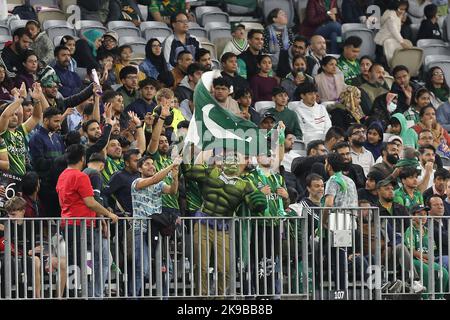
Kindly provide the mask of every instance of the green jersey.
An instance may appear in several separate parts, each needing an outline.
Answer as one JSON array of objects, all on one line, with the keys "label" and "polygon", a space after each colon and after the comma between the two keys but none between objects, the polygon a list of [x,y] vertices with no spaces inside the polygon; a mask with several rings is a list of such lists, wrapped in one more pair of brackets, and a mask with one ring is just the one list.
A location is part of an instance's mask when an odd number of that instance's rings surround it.
[{"label": "green jersey", "polygon": [[186,193],[187,209],[191,212],[195,212],[199,210],[201,208],[203,201],[201,194],[200,189],[197,182],[187,179],[186,182]]},{"label": "green jersey", "polygon": [[178,12],[185,12],[186,9],[185,0],[151,0],[151,2],[148,7],[149,14],[150,13],[154,13],[158,12],[163,16],[170,16],[175,13]]},{"label": "green jersey", "polygon": [[360,65],[358,60],[353,61],[347,60],[344,56],[340,56],[337,63],[338,68],[340,69],[344,76],[345,84],[349,85],[352,83],[353,79],[357,78],[360,74]]},{"label": "green jersey", "polygon": [[108,184],[113,174],[123,169],[124,169],[125,163],[124,165],[124,161],[122,158],[118,159],[114,159],[108,156],[107,155],[105,166],[103,171],[101,172],[103,177],[104,183],[104,184]]},{"label": "green jersey", "polygon": [[412,197],[407,193],[403,187],[399,189],[397,189],[394,193],[394,202],[400,204],[404,206],[408,209],[415,205],[419,205],[418,204],[422,205],[424,204],[423,197],[422,193],[418,190],[415,190]]},{"label": "green jersey", "polygon": [[[277,188],[282,188],[286,189],[284,178],[279,174],[271,172],[270,175],[266,175],[259,169],[255,169],[244,178],[250,181],[259,189],[263,188],[267,184],[270,188],[270,194],[266,195],[267,207],[265,211],[256,213],[250,213],[253,215],[264,217],[274,217],[285,216],[284,207],[282,199],[277,193]],[[266,225],[270,227],[270,221],[266,221]],[[280,224],[278,220],[276,220],[276,224]]]},{"label": "green jersey", "polygon": [[[158,172],[171,165],[173,162],[171,158],[165,155],[161,155],[157,150],[154,154],[151,154],[152,159],[153,159],[156,170]],[[178,196],[178,191],[175,195],[165,194],[162,195],[162,206],[168,208],[179,209]],[[169,173],[163,181],[168,185],[171,185],[173,181],[172,177]]]},{"label": "green jersey", "polygon": [[[428,241],[428,229],[422,225],[423,231],[422,233],[419,228],[415,228],[417,227],[413,225],[405,231],[404,238],[404,243],[407,248],[410,249],[421,252],[427,255],[430,248]],[[432,247],[433,253],[436,247],[433,242]]]},{"label": "green jersey", "polygon": [[27,151],[26,142],[26,136],[29,134],[26,130],[25,126],[22,124],[14,131],[7,130],[0,134],[7,148],[9,160],[10,167],[9,172],[16,175],[23,176],[26,172],[26,155]]}]

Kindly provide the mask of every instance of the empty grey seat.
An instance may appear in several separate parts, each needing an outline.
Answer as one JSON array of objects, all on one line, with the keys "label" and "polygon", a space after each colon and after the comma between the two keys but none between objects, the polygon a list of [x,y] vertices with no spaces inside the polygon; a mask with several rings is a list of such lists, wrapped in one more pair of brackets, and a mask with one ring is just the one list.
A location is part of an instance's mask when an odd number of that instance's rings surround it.
[{"label": "empty grey seat", "polygon": [[10,31],[8,27],[3,25],[0,25],[0,35],[10,35]]},{"label": "empty grey seat", "polygon": [[75,29],[77,30],[79,35],[81,35],[85,32],[92,29],[97,30],[103,33],[107,33],[107,29],[100,21],[90,20],[79,20],[81,21],[76,21],[75,25]]},{"label": "empty grey seat", "polygon": [[437,45],[435,44],[441,45],[445,45],[445,43],[443,40],[439,39],[421,39],[417,41],[417,47],[422,48],[424,48],[431,45]]},{"label": "empty grey seat", "polygon": [[45,22],[44,20],[43,26],[42,24],[44,30],[47,30],[51,28],[62,27],[73,29],[74,27],[72,24],[64,20],[46,20]]},{"label": "empty grey seat", "polygon": [[67,35],[76,36],[76,32],[74,26],[68,22],[67,21],[59,20],[48,20],[43,22],[43,27],[47,34],[49,38],[53,41],[54,38],[58,36],[62,36]]},{"label": "empty grey seat", "polygon": [[429,45],[425,47],[422,48],[424,52],[424,56],[437,55],[446,55],[450,56],[450,46],[446,45],[443,45],[436,44],[432,45]]},{"label": "empty grey seat", "polygon": [[205,13],[202,17],[203,26],[204,25],[208,24],[206,23],[215,22],[229,22],[229,16],[227,13],[221,12],[213,12],[209,13]]},{"label": "empty grey seat", "polygon": [[12,37],[7,35],[0,35],[0,50],[3,49],[4,46],[6,42],[11,41],[12,41]]},{"label": "empty grey seat", "polygon": [[195,22],[191,22],[191,20],[188,24],[189,29],[192,28],[200,27],[201,26],[197,23]]},{"label": "empty grey seat", "polygon": [[140,29],[144,38],[148,40],[152,38],[156,38],[160,37],[165,38],[173,34],[172,30],[164,23],[162,22],[152,21],[148,21],[146,22],[142,22],[140,26]]},{"label": "empty grey seat", "polygon": [[79,76],[82,80],[84,80],[87,74],[87,70],[86,68],[82,68],[78,67],[75,71]]},{"label": "empty grey seat", "polygon": [[112,21],[107,24],[107,29],[115,31],[118,35],[120,37],[125,36],[125,37],[129,36],[133,36],[140,37],[140,31],[132,22],[126,21]]},{"label": "empty grey seat", "polygon": [[29,0],[31,6],[43,6],[48,7],[59,8],[58,0]]},{"label": "empty grey seat", "polygon": [[190,27],[188,31],[190,35],[200,38],[207,38],[208,36],[207,30],[205,28],[199,27],[192,27],[191,29]]},{"label": "empty grey seat", "polygon": [[220,13],[223,12],[220,8],[212,6],[200,6],[195,9],[195,15],[199,24],[201,25],[205,25],[204,24],[202,20],[203,15],[207,13],[218,12]]},{"label": "empty grey seat", "polygon": [[137,54],[141,55],[145,55],[145,48],[147,41],[144,39],[140,37],[132,36],[124,36],[119,38],[119,44],[120,46],[125,45],[130,45],[132,48],[134,53]]},{"label": "empty grey seat", "polygon": [[9,26],[9,28],[12,35],[17,28],[25,27],[27,20],[11,20]]},{"label": "empty grey seat", "polygon": [[446,55],[428,55],[430,56],[425,56],[424,61],[424,71],[427,72],[431,67],[440,63],[441,62],[450,61],[450,57]]},{"label": "empty grey seat", "polygon": [[211,42],[214,42],[216,39],[221,38],[232,38],[231,33],[231,28],[229,24],[224,22],[209,22],[209,23],[205,25],[205,28],[208,32],[208,37]]}]

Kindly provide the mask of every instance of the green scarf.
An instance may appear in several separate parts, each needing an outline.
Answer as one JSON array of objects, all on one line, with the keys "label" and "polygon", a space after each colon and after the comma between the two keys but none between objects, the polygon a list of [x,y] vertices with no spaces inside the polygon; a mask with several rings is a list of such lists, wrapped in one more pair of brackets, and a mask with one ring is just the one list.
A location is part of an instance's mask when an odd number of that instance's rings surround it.
[{"label": "green scarf", "polygon": [[395,166],[397,168],[410,166],[412,167],[416,167],[420,166],[420,165],[417,159],[400,159]]},{"label": "green scarf", "polygon": [[447,101],[449,98],[449,92],[444,88],[433,88],[432,90],[436,97],[442,102],[447,102]]},{"label": "green scarf", "polygon": [[340,172],[336,172],[330,179],[334,180],[340,187],[340,191],[344,192],[346,191],[348,187],[347,184],[343,178],[343,174],[340,170]]},{"label": "green scarf", "polygon": [[324,0],[324,4],[325,4],[326,11],[329,11],[331,7],[331,0]]}]

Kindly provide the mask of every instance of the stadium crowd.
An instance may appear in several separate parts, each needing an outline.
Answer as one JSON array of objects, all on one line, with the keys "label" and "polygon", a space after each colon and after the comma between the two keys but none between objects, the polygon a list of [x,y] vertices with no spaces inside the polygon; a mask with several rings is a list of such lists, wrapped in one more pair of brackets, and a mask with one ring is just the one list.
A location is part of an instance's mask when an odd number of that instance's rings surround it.
[{"label": "stadium crowd", "polygon": [[[375,35],[376,56],[359,56],[364,41],[356,35],[342,37],[342,26],[348,23],[367,23],[366,8],[374,2],[367,0],[343,0],[340,8],[335,0],[308,0],[305,20],[289,28],[288,13],[278,8],[271,10],[265,18],[263,29],[249,29],[242,23],[231,24],[232,37],[221,52],[213,53],[202,47],[200,41],[189,33],[189,23],[197,19],[189,3],[182,0],[148,1],[148,20],[165,22],[174,32],[167,39],[150,38],[145,47],[145,57],[137,63],[131,45],[119,45],[119,35],[114,31],[87,30],[78,38],[66,34],[55,47],[39,21],[33,20],[16,29],[0,53],[0,162],[4,216],[14,219],[25,217],[103,217],[115,223],[123,216],[145,217],[160,213],[181,223],[179,217],[230,217],[238,215],[261,217],[281,217],[295,213],[294,208],[339,207],[379,207],[381,216],[414,216],[413,225],[405,227],[405,243],[399,243],[390,234],[385,240],[391,255],[393,246],[404,254],[413,253],[415,271],[403,266],[413,279],[416,291],[424,290],[416,270],[428,268],[428,259],[421,252],[440,251],[445,259],[442,269],[444,290],[448,292],[448,223],[438,223],[433,230],[445,240],[431,244],[425,243],[427,224],[423,215],[450,216],[450,174],[447,167],[450,163],[450,90],[443,70],[439,66],[413,76],[407,66],[399,64],[391,67],[390,62],[398,50],[413,49],[419,39],[442,39],[442,31],[437,22],[443,11],[441,3],[417,0],[398,0],[374,1],[381,8],[380,29]],[[185,140],[196,105],[194,92],[204,73],[219,69],[222,75],[214,80],[210,93],[220,107],[262,129],[279,132],[275,148],[255,157],[219,149],[202,152],[193,164],[184,162],[173,152],[174,146]],[[218,250],[219,270],[230,282],[228,270],[221,268],[230,233],[228,224],[211,224],[206,220],[198,220],[193,229],[195,256],[202,256],[201,273],[208,273],[206,262],[214,243],[212,237],[222,237]],[[78,1],[83,19],[132,21],[136,26],[143,22],[140,10],[133,0],[121,0],[118,8],[112,8],[113,1],[99,1],[102,10],[94,10],[90,1]],[[161,230],[135,221],[136,251],[136,277],[147,276],[152,258],[148,256],[148,247],[156,248]],[[41,261],[28,230],[25,236],[27,251],[21,257],[34,260],[36,279],[41,271],[60,268],[61,283],[65,282],[68,270],[53,257]],[[69,265],[81,260],[73,255],[73,246],[79,247],[79,221],[67,221],[61,226],[68,229]],[[416,38],[412,36],[408,13],[411,7],[421,11],[422,22]],[[95,249],[109,259],[109,249],[103,237],[95,237]],[[11,178],[21,183],[13,198],[4,193]],[[129,289],[140,294],[140,277]],[[77,67],[89,70],[83,79],[77,72]],[[100,296],[103,284],[97,284],[95,295]],[[202,281],[200,292],[206,295],[206,281]],[[87,228],[99,228],[99,223],[89,222]],[[256,224],[254,232],[261,234],[263,226]],[[270,244],[277,240],[268,236],[265,241]],[[227,289],[220,283],[219,294]],[[326,216],[320,221],[327,228]],[[211,60],[218,56],[220,64]]]}]

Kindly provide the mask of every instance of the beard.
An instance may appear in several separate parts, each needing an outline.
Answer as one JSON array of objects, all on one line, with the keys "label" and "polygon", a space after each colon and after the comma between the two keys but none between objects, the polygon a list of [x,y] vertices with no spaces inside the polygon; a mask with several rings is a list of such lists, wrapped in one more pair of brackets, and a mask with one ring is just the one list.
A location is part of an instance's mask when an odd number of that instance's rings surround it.
[{"label": "beard", "polygon": [[386,159],[389,163],[393,165],[397,164],[398,160],[399,162],[399,157],[397,155],[389,154],[388,154]]},{"label": "beard", "polygon": [[363,147],[365,142],[365,141],[356,140],[352,140],[352,144],[356,146],[357,147]]}]

